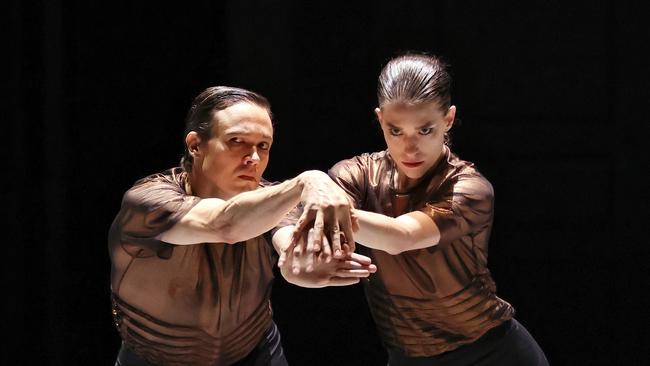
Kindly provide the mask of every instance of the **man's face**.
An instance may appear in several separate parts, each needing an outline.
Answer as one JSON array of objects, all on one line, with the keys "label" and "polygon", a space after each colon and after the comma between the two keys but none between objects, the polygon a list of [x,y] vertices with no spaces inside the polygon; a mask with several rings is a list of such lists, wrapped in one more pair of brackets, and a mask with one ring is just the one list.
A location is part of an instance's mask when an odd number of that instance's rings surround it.
[{"label": "man's face", "polygon": [[194,162],[201,164],[193,169],[200,169],[210,195],[218,198],[227,199],[239,193],[255,189],[258,185],[269,161],[269,152],[273,139],[273,129],[271,120],[266,109],[251,103],[241,102],[215,113],[211,137],[208,141],[201,141],[202,157]]},{"label": "man's face", "polygon": [[400,172],[411,179],[418,179],[425,175],[438,161],[443,151],[445,133],[451,128],[455,115],[455,106],[450,107],[444,114],[436,102],[415,105],[397,104],[387,104],[375,110],[381,126],[388,149]]}]

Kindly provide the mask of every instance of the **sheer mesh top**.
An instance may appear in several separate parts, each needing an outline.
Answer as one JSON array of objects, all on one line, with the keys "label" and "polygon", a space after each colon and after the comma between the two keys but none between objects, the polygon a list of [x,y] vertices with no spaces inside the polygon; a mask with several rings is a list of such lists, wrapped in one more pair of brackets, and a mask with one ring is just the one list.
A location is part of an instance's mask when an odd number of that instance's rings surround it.
[{"label": "sheer mesh top", "polygon": [[248,354],[262,338],[264,332],[271,324],[270,290],[273,277],[273,264],[275,254],[266,238],[261,236],[237,244],[209,243],[190,245],[172,245],[158,240],[157,236],[170,228],[184,216],[200,199],[185,192],[186,173],[179,167],[140,180],[124,195],[121,208],[110,229],[108,244],[112,263],[111,280],[113,311],[116,325],[125,344],[140,356],[155,364],[176,365],[184,364],[201,365],[223,365],[233,363]]},{"label": "sheer mesh top", "polygon": [[487,267],[488,242],[493,218],[493,192],[491,184],[468,162],[462,161],[446,148],[442,159],[417,186],[405,193],[397,194],[393,184],[396,167],[388,151],[366,154],[339,162],[329,171],[330,175],[353,199],[357,208],[395,217],[416,210],[426,213],[437,225],[441,233],[440,244],[428,248],[403,252],[398,255],[391,255],[383,251],[361,247],[361,251],[370,256],[378,269],[365,283],[366,295],[381,338],[387,347],[399,350],[409,356],[430,356],[442,353],[474,341],[487,331],[513,316],[514,310],[511,305],[496,296],[496,288]]}]

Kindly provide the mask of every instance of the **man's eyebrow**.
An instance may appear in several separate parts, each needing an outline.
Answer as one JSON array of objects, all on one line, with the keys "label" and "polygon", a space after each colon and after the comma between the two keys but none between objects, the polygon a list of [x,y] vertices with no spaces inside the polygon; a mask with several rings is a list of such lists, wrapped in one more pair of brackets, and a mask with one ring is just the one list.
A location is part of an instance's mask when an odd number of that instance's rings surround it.
[{"label": "man's eyebrow", "polygon": [[[257,134],[258,132],[253,131],[250,129],[245,128],[241,127],[236,127],[229,130],[229,131],[225,133],[225,136],[238,135],[246,135]],[[273,136],[265,133],[262,133],[262,136],[267,139],[272,140],[273,140]]]}]

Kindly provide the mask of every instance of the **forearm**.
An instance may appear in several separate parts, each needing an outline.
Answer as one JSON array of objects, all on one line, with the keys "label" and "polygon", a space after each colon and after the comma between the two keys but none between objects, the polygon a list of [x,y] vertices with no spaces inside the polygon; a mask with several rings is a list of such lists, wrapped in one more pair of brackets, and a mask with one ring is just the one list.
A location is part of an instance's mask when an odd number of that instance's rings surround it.
[{"label": "forearm", "polygon": [[360,210],[355,210],[355,215],[359,221],[359,231],[355,233],[355,241],[367,247],[384,251],[391,254],[398,254],[405,251],[429,247],[437,244],[440,237],[440,233],[438,228],[432,220],[423,213],[419,212],[413,212],[395,218],[372,212]]},{"label": "forearm", "polygon": [[226,201],[216,198],[207,198],[202,200],[195,206],[173,227],[160,235],[158,239],[172,244],[185,245],[207,242],[216,242],[235,243],[255,237],[271,229],[296,205],[300,202],[303,191],[310,181],[318,178],[319,173],[305,172],[294,178],[276,185],[242,193],[237,195]]},{"label": "forearm", "polygon": [[291,179],[277,185],[243,193],[238,195],[223,203],[223,209],[213,211],[213,226],[215,230],[226,232],[229,239],[227,242],[237,242],[257,236],[275,227],[289,211],[305,198],[305,191],[312,188],[315,182],[321,180],[330,178],[324,173],[319,171],[306,171]]},{"label": "forearm", "polygon": [[227,201],[224,201],[220,207],[212,211],[208,217],[208,224],[213,231],[222,233],[226,238],[225,242],[236,243],[259,235],[275,227],[289,211],[299,203],[304,184],[299,176],[276,185],[242,193],[233,197]]}]

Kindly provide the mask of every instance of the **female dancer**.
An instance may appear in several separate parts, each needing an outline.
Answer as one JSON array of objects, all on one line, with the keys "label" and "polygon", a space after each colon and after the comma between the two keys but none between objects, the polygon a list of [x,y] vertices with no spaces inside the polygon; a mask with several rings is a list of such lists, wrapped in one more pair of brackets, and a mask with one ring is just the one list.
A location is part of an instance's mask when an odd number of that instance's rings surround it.
[{"label": "female dancer", "polygon": [[[354,204],[359,226],[354,238],[367,252],[379,270],[365,282],[366,296],[380,335],[389,355],[389,365],[548,365],[544,353],[524,327],[513,318],[514,310],[509,303],[497,297],[493,280],[487,267],[488,242],[493,220],[493,188],[472,163],[460,159],[448,147],[448,134],[454,122],[456,108],[450,101],[451,79],[446,65],[436,56],[408,54],[392,59],[381,71],[378,82],[378,106],[375,111],[387,145],[387,150],[358,156],[338,163],[329,172],[330,177],[347,192]],[[294,234],[297,238],[310,220],[306,212],[297,223]],[[316,249],[327,243],[316,238]]]}]

